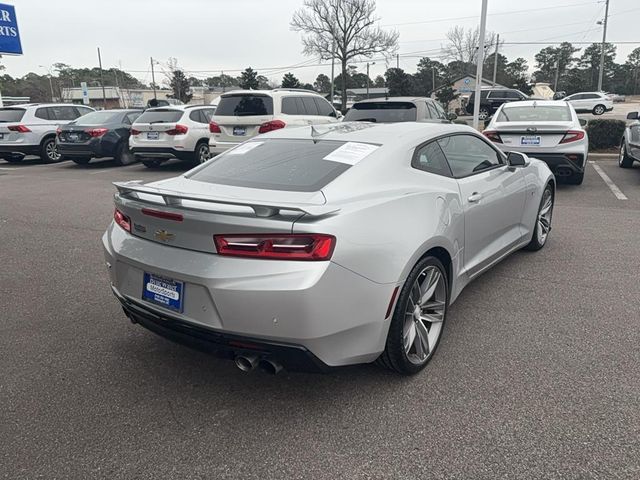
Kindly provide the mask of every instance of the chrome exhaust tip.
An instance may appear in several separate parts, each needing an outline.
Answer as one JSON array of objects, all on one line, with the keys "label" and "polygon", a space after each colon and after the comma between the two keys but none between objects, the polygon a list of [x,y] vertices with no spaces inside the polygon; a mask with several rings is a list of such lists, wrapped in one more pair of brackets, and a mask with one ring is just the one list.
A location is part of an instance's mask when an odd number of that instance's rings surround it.
[{"label": "chrome exhaust tip", "polygon": [[275,375],[282,371],[283,367],[280,363],[270,359],[262,359],[259,364],[260,369],[266,373],[270,374]]},{"label": "chrome exhaust tip", "polygon": [[259,361],[258,357],[254,355],[237,355],[235,358],[235,363],[238,368],[244,372],[248,372],[254,369],[258,365]]}]

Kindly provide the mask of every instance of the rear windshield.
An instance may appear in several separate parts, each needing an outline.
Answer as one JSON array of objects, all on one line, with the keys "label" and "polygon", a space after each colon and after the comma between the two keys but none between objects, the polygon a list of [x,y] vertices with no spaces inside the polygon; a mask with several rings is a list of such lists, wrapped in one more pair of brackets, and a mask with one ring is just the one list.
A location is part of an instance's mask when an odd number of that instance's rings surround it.
[{"label": "rear windshield", "polygon": [[100,125],[111,122],[115,121],[118,117],[122,116],[122,112],[114,111],[105,111],[98,111],[86,114],[74,122],[79,125]]},{"label": "rear windshield", "polygon": [[571,121],[572,118],[569,106],[565,105],[551,106],[512,106],[503,108],[496,119],[499,122],[512,122],[535,121]]},{"label": "rear windshield", "polygon": [[156,110],[150,110],[146,111],[136,119],[135,123],[173,123],[178,121],[182,116],[184,112],[182,110],[168,109],[158,109]]},{"label": "rear windshield", "polygon": [[346,142],[279,139],[266,139],[259,141],[253,141],[245,143],[235,149],[239,154],[231,150],[212,161],[205,167],[189,177],[194,180],[210,183],[252,188],[287,191],[310,192],[319,190],[350,168],[351,164],[323,159]]},{"label": "rear windshield", "polygon": [[241,116],[264,115],[273,115],[273,101],[271,97],[264,95],[239,94],[237,95],[229,95],[221,97],[215,113],[216,116]]},{"label": "rear windshield", "polygon": [[417,117],[417,112],[416,105],[411,102],[365,102],[367,103],[356,104],[349,110],[345,116],[344,121],[368,121],[380,123],[390,123],[416,121]]},{"label": "rear windshield", "polygon": [[21,120],[25,112],[25,109],[15,108],[2,108],[0,111],[0,122],[16,122]]}]

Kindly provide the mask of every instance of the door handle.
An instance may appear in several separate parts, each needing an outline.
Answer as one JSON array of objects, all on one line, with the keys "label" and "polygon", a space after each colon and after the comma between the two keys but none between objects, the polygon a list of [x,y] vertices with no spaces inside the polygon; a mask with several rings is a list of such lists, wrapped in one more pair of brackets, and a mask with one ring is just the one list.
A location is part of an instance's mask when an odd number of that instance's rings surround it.
[{"label": "door handle", "polygon": [[482,198],[482,194],[478,193],[479,192],[475,192],[470,196],[468,198],[468,202],[471,203],[478,203]]}]

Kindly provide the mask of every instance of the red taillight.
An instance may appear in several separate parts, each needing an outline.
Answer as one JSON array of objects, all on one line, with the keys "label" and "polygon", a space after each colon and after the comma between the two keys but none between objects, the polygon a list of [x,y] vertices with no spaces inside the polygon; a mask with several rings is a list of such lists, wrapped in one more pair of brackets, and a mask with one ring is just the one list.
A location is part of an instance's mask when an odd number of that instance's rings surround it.
[{"label": "red taillight", "polygon": [[183,222],[183,215],[175,213],[167,212],[152,209],[144,208],[140,211],[145,215],[150,216],[158,218],[176,221]]},{"label": "red taillight", "polygon": [[8,130],[21,133],[27,133],[32,131],[27,127],[24,125],[13,125],[11,126],[7,126]]},{"label": "red taillight", "polygon": [[106,128],[95,128],[91,129],[86,129],[85,132],[91,137],[99,137],[107,133],[108,129]]},{"label": "red taillight", "polygon": [[177,124],[174,128],[166,131],[165,133],[169,135],[182,135],[187,133],[188,131],[188,127],[180,124]]},{"label": "red taillight", "polygon": [[260,134],[266,133],[272,131],[283,128],[286,126],[285,122],[284,122],[280,120],[275,120],[267,122],[266,122],[261,125],[258,132]]},{"label": "red taillight", "polygon": [[249,235],[213,235],[218,255],[262,258],[267,259],[320,261],[329,260],[333,253],[336,241],[334,236],[322,234],[277,234],[267,235],[261,234]]},{"label": "red taillight", "polygon": [[126,231],[131,233],[131,221],[129,217],[124,214],[116,208],[114,212],[114,220],[116,224],[117,224]]},{"label": "red taillight", "polygon": [[130,131],[130,135],[135,136],[139,135],[142,132],[138,130],[132,128]]},{"label": "red taillight", "polygon": [[562,139],[559,143],[562,144],[568,143],[580,140],[584,138],[585,136],[585,132],[583,131],[573,131],[571,130],[566,132],[566,133]]},{"label": "red taillight", "polygon": [[495,143],[503,143],[501,138],[498,132],[496,131],[490,130],[486,130],[482,132],[484,136],[490,140]]},{"label": "red taillight", "polygon": [[209,129],[211,133],[221,133],[221,130],[219,125],[215,122],[210,122],[209,125]]}]

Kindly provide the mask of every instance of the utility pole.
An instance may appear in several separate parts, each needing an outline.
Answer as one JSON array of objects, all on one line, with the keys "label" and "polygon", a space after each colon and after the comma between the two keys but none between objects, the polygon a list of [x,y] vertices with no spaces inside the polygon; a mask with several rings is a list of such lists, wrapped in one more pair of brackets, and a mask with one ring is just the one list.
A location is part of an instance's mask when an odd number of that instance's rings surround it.
[{"label": "utility pole", "polygon": [[399,54],[396,54],[397,66],[396,68],[400,69],[398,68],[400,68],[399,63]]},{"label": "utility pole", "polygon": [[332,107],[334,104],[334,71],[335,49],[335,40],[333,40],[332,42],[332,46],[331,71],[331,77],[330,96],[330,100]]},{"label": "utility pole", "polygon": [[605,50],[606,36],[607,32],[608,20],[609,0],[606,0],[605,15],[603,23],[603,35],[601,49],[601,53],[599,73],[597,90],[602,91],[603,78],[604,74]]},{"label": "utility pole", "polygon": [[558,57],[556,60],[556,65],[555,63],[556,69],[554,83],[554,93],[557,91],[558,85],[559,74],[560,60]]},{"label": "utility pole", "polygon": [[486,25],[488,0],[482,0],[481,17],[479,36],[479,44],[476,74],[475,97],[473,112],[473,120],[472,124],[473,128],[478,129],[479,123],[479,115],[481,92],[481,87],[483,75],[484,49],[485,45]]},{"label": "utility pole", "polygon": [[376,63],[374,62],[370,62],[372,63],[367,62],[366,66],[367,70],[367,88],[366,93],[367,99],[369,99],[369,95],[370,81],[369,73],[370,65],[374,65]]},{"label": "utility pole", "polygon": [[496,42],[496,46],[494,54],[494,61],[493,70],[492,85],[495,86],[496,84],[497,70],[498,56],[500,37],[498,33],[497,35]]},{"label": "utility pole", "polygon": [[436,73],[434,65],[432,68],[432,92],[434,92],[436,88]]},{"label": "utility pole", "polygon": [[154,61],[152,57],[150,57],[151,70],[152,78],[152,85],[153,89],[154,99],[157,100],[156,87],[155,79],[154,66]]},{"label": "utility pole", "polygon": [[101,54],[100,49],[101,48],[97,47],[98,58],[99,62],[100,76],[100,80],[102,88],[103,98],[103,107],[106,111],[107,108],[106,103],[106,95],[104,81],[103,76],[103,72],[101,58]]},{"label": "utility pole", "polygon": [[123,106],[122,103],[123,103],[121,98],[119,84],[118,79],[117,70],[114,69],[115,86],[117,95],[118,95],[118,107],[122,107]]}]

